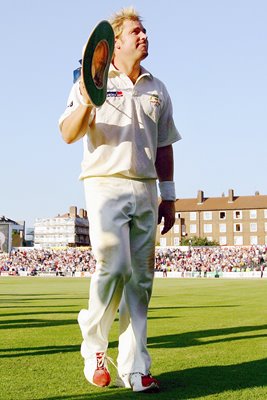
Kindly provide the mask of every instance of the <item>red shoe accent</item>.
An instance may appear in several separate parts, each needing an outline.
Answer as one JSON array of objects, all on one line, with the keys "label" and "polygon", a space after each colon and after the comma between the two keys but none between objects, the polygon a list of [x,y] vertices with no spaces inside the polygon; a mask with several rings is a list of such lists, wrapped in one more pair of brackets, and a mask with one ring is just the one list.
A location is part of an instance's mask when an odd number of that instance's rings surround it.
[{"label": "red shoe accent", "polygon": [[150,375],[144,375],[141,378],[142,382],[142,386],[143,384],[144,388],[148,388],[151,387],[159,389],[159,382],[154,378]]},{"label": "red shoe accent", "polygon": [[111,377],[109,372],[105,366],[105,353],[101,352],[97,353],[96,352],[97,363],[97,367],[94,373],[93,379],[93,383],[98,386],[103,387],[107,386],[109,385],[111,381]]}]

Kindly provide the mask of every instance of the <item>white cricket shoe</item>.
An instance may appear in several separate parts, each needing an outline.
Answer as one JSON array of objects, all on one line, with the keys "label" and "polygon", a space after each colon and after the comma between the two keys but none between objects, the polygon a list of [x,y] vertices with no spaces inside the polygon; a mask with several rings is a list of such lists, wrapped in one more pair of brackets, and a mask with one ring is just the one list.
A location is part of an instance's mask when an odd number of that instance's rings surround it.
[{"label": "white cricket shoe", "polygon": [[145,375],[141,373],[137,372],[138,373],[133,373],[127,374],[120,376],[117,377],[116,382],[116,386],[128,388],[133,388],[131,389],[135,392],[143,392],[158,391],[160,387],[159,388],[159,383],[156,379],[151,376],[151,374]]}]

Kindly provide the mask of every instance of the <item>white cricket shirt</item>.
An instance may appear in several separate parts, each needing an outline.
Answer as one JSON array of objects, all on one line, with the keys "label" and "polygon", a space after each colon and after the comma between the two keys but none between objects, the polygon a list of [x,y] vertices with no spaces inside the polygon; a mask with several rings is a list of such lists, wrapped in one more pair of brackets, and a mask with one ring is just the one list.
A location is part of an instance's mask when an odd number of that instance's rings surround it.
[{"label": "white cricket shirt", "polygon": [[[134,179],[157,179],[157,174],[155,168],[155,163],[157,148],[169,145],[181,139],[181,137],[176,128],[173,119],[171,100],[164,84],[143,68],[135,84],[123,73],[111,66],[109,72],[106,102],[100,107],[92,110],[87,133],[83,138],[84,152],[81,168],[80,180],[89,177],[116,175]],[[79,80],[73,86],[68,99],[68,106],[59,121],[60,126],[65,118],[79,106],[81,97],[79,86]]]}]

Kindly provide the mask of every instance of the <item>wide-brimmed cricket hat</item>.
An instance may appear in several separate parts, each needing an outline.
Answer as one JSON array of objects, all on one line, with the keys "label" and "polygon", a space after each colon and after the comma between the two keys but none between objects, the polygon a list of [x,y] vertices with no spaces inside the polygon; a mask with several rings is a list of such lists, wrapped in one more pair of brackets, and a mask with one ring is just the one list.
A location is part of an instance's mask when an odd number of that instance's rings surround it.
[{"label": "wide-brimmed cricket hat", "polygon": [[82,64],[82,71],[85,88],[90,99],[93,104],[98,107],[102,105],[106,100],[107,86],[108,73],[113,54],[115,41],[113,28],[109,22],[105,20],[99,22],[92,32],[84,49]]}]

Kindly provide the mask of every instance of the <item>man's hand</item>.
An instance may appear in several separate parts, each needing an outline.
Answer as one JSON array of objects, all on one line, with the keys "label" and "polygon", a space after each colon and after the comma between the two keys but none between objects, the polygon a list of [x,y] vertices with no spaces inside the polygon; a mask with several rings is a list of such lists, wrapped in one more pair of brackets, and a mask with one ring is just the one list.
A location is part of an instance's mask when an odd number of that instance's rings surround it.
[{"label": "man's hand", "polygon": [[160,224],[162,220],[162,217],[164,220],[164,226],[161,232],[162,236],[166,233],[171,229],[175,222],[175,201],[170,201],[164,200],[160,203],[158,213],[158,224]]},{"label": "man's hand", "polygon": [[91,104],[91,102],[86,90],[85,87],[83,79],[83,78],[82,74],[81,77],[79,85],[79,89],[84,101],[84,103],[89,104],[87,105]]}]

